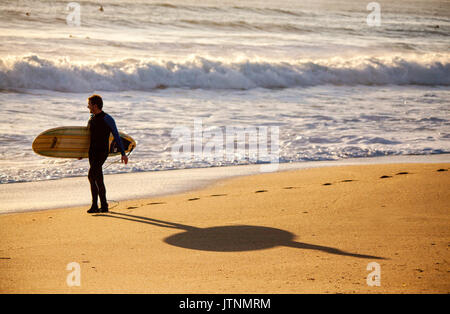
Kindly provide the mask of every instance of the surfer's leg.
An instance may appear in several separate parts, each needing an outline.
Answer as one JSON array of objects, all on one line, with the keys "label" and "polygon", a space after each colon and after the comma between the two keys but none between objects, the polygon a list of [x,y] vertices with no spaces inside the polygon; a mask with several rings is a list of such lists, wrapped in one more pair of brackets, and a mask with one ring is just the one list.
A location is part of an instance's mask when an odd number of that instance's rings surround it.
[{"label": "surfer's leg", "polygon": [[88,178],[90,183],[92,199],[92,204],[91,209],[99,208],[98,207],[97,201],[99,192],[98,189],[96,182],[96,177],[95,175],[96,169],[94,161],[90,159],[90,168],[88,174]]},{"label": "surfer's leg", "polygon": [[97,183],[98,189],[101,207],[103,209],[107,209],[108,207],[108,206],[106,198],[106,190],[103,179],[103,174],[101,170],[99,176],[98,174]]},{"label": "surfer's leg", "polygon": [[107,209],[108,205],[106,199],[106,189],[104,183],[103,176],[102,167],[107,157],[107,153],[96,153],[92,152],[89,156],[90,167],[88,175],[89,181],[91,186],[92,202],[92,206],[89,212],[98,211],[98,198],[100,198],[102,210]]},{"label": "surfer's leg", "polygon": [[107,157],[107,152],[105,155],[101,156],[100,157],[98,161],[98,172],[96,176],[96,181],[98,189],[99,199],[100,197],[101,209],[103,210],[107,210],[108,206],[106,196],[106,188],[104,184],[104,181],[102,167]]}]

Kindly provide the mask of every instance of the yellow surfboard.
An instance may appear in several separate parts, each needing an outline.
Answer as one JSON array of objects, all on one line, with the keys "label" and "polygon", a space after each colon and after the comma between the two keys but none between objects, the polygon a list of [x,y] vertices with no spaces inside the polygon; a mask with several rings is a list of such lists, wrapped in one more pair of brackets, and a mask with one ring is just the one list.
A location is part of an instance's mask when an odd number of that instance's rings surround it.
[{"label": "yellow surfboard", "polygon": [[[90,143],[90,132],[87,127],[75,126],[68,126],[66,127],[60,127],[47,130],[38,135],[33,142],[32,148],[35,153],[43,156],[61,158],[88,158],[89,147]],[[136,146],[136,143],[133,138],[123,132],[119,132],[125,151],[128,155]],[[120,155],[120,152],[112,134],[110,134],[109,143],[109,156]]]}]

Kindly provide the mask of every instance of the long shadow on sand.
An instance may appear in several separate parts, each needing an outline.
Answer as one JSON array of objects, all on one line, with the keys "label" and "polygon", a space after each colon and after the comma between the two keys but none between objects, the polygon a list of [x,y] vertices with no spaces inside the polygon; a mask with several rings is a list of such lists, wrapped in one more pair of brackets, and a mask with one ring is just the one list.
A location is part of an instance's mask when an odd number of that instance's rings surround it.
[{"label": "long shadow on sand", "polygon": [[375,256],[345,252],[336,248],[317,245],[299,242],[294,241],[295,235],[287,231],[269,227],[245,225],[236,225],[201,228],[139,216],[116,212],[109,212],[109,214],[98,214],[93,216],[106,217],[120,219],[148,224],[160,227],[178,229],[184,231],[165,238],[164,242],[171,245],[184,248],[207,251],[228,252],[232,252],[258,250],[266,249],[278,246],[283,246],[302,249],[316,250],[328,253],[359,258],[378,259],[383,259],[385,258]]}]

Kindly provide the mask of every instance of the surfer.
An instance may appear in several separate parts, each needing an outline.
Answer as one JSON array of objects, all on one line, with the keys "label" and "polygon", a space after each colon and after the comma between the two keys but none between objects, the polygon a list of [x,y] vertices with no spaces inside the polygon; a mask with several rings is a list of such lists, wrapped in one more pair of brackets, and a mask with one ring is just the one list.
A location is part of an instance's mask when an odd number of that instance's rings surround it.
[{"label": "surfer", "polygon": [[[110,133],[112,133],[119,149],[121,153],[121,162],[127,164],[128,160],[114,120],[112,117],[103,111],[103,101],[100,95],[93,95],[88,98],[88,107],[92,115],[88,123],[88,127],[90,130],[89,162],[90,166],[88,177],[90,183],[92,198],[92,207],[86,212],[91,213],[108,212],[108,204],[106,198],[106,189],[104,184],[102,167],[108,156],[109,150],[109,141]],[[97,201],[100,198],[101,207],[99,209]]]}]

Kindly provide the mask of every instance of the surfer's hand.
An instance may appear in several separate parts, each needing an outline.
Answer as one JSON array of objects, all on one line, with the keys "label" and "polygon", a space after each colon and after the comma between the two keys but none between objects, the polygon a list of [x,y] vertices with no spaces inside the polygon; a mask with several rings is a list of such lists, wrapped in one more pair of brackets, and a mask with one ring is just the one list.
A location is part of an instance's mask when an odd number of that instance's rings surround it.
[{"label": "surfer's hand", "polygon": [[121,162],[127,164],[128,162],[128,157],[126,155],[122,155],[121,160]]}]

